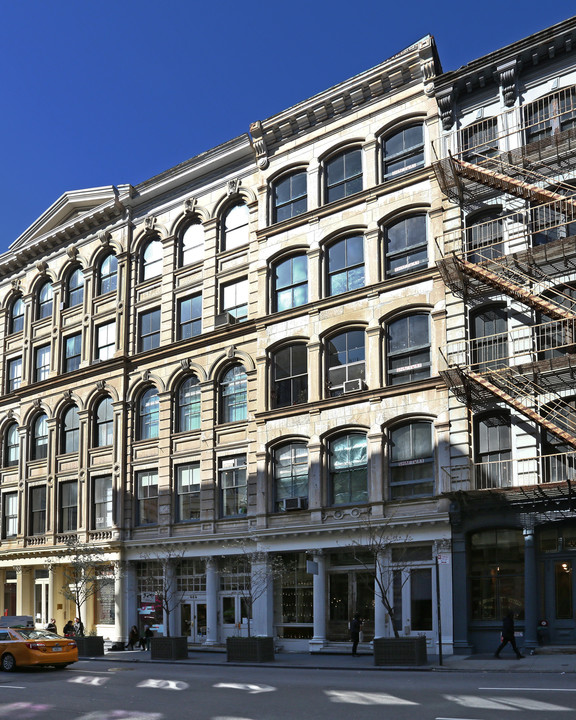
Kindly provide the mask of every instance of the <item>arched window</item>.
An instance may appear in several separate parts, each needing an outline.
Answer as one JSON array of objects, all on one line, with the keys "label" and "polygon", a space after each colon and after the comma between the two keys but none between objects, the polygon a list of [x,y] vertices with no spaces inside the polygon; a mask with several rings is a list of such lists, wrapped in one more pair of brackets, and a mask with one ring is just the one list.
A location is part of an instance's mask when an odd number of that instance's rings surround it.
[{"label": "arched window", "polygon": [[[544,482],[564,483],[573,480],[576,467],[576,458],[573,451],[574,449],[570,443],[544,427],[542,431],[542,469]],[[574,418],[576,418],[576,397],[564,397],[561,402],[554,401],[542,408],[542,414],[556,426],[574,437],[575,432],[574,425]]]},{"label": "arched window", "polygon": [[471,358],[476,371],[495,370],[507,366],[508,350],[507,319],[507,311],[505,305],[491,305],[479,309],[471,314],[470,322],[472,339],[471,344]]},{"label": "arched window", "polygon": [[365,374],[365,334],[363,330],[351,330],[332,337],[327,343],[327,383],[330,397],[339,396],[344,392],[363,389]]},{"label": "arched window", "polygon": [[497,117],[489,117],[465,127],[461,130],[461,148],[464,160],[474,163],[479,163],[487,158],[494,157],[498,152],[498,142],[497,121]]},{"label": "arched window", "polygon": [[402,317],[389,323],[387,327],[387,370],[388,374],[387,383],[391,385],[397,385],[430,377],[431,360],[430,343],[430,322],[428,314],[415,314]]},{"label": "arched window", "polygon": [[75,268],[70,275],[68,279],[68,283],[67,287],[68,291],[68,307],[74,307],[82,304],[84,297],[84,275],[81,268]]},{"label": "arched window", "polygon": [[[543,313],[538,314],[538,323],[534,329],[537,345],[541,359],[548,359],[573,354],[575,341],[572,321],[553,319]],[[561,285],[542,293],[544,298],[564,307],[572,312],[576,311],[576,282]]]},{"label": "arched window", "polygon": [[157,388],[148,388],[140,397],[138,405],[138,435],[137,439],[141,440],[156,439],[159,435],[159,398]]},{"label": "arched window", "polygon": [[48,419],[46,414],[40,414],[35,419],[32,426],[31,459],[34,460],[47,458],[48,452]]},{"label": "arched window", "polygon": [[141,280],[144,281],[160,276],[163,268],[163,254],[162,243],[160,239],[155,237],[146,244],[142,252]]},{"label": "arched window", "polygon": [[21,297],[16,297],[11,304],[10,313],[9,332],[14,333],[21,332],[24,327],[24,316],[25,308],[24,303]]},{"label": "arched window", "polygon": [[19,429],[17,423],[11,423],[7,428],[5,432],[4,464],[6,466],[14,466],[18,465],[20,456]]},{"label": "arched window", "polygon": [[329,460],[331,505],[344,505],[354,503],[365,503],[368,499],[367,464],[367,444],[366,435],[362,433],[349,433],[332,440],[329,444]]},{"label": "arched window", "polygon": [[499,487],[507,487],[511,484],[512,470],[510,466],[511,454],[511,421],[509,412],[504,410],[494,413],[480,415],[474,419],[474,458],[475,464],[474,471],[474,483],[475,489],[485,489]]},{"label": "arched window", "polygon": [[409,126],[384,137],[382,144],[383,170],[383,179],[388,180],[424,166],[424,150],[423,127],[421,123]]},{"label": "arched window", "polygon": [[227,370],[223,376],[220,383],[220,418],[222,423],[245,420],[247,417],[247,378],[246,371],[243,365],[235,365]]},{"label": "arched window", "polygon": [[113,443],[113,412],[112,401],[110,397],[105,397],[97,404],[95,412],[95,446],[100,447],[111,446]]},{"label": "arched window", "polygon": [[274,353],[272,367],[272,407],[279,408],[308,402],[308,394],[307,347],[302,343],[298,343],[280,349]]},{"label": "arched window", "polygon": [[38,319],[52,318],[53,302],[53,289],[51,281],[46,281],[41,286],[38,293],[37,316]]},{"label": "arched window", "polygon": [[363,287],[365,283],[364,264],[364,243],[362,235],[340,239],[330,245],[327,250],[328,268],[328,294],[332,296]]},{"label": "arched window", "polygon": [[467,245],[467,260],[476,263],[501,257],[504,253],[503,221],[496,212],[478,214],[471,218],[467,219],[466,241]]},{"label": "arched window", "polygon": [[386,278],[392,278],[427,267],[428,261],[427,223],[425,214],[419,214],[401,220],[383,228],[384,244],[385,274]]},{"label": "arched window", "polygon": [[392,500],[406,497],[429,496],[434,494],[434,456],[432,432],[432,424],[427,421],[412,421],[391,429],[389,437],[389,462],[390,494]]},{"label": "arched window", "polygon": [[535,142],[557,134],[562,131],[576,127],[576,88],[572,86],[560,90],[547,96],[539,98],[524,107],[524,123],[526,135],[526,142]]},{"label": "arched window", "polygon": [[248,244],[249,240],[249,210],[246,204],[242,202],[235,205],[228,209],[224,215],[222,220],[221,231],[221,250],[230,250]]},{"label": "arched window", "polygon": [[274,183],[272,189],[272,222],[279,222],[299,215],[307,211],[307,176],[306,171],[300,170],[284,176]]},{"label": "arched window", "polygon": [[99,293],[102,295],[108,293],[115,292],[117,288],[118,262],[116,256],[112,253],[105,255],[100,264],[99,273]]},{"label": "arched window", "polygon": [[63,433],[62,436],[62,453],[73,453],[78,452],[79,446],[79,423],[78,408],[75,406],[71,406],[64,414],[62,424]]},{"label": "arched window", "polygon": [[303,509],[307,507],[308,501],[308,453],[307,446],[300,442],[292,442],[276,449],[273,454],[274,474],[274,493],[275,511],[281,511]]},{"label": "arched window", "polygon": [[362,155],[360,147],[353,149],[349,149],[334,156],[325,162],[325,201],[329,203],[346,197],[362,190]]},{"label": "arched window", "polygon": [[177,406],[177,432],[189,432],[200,428],[201,412],[201,393],[199,381],[197,377],[193,376],[186,379],[180,386],[178,391]]},{"label": "arched window", "polygon": [[308,302],[307,255],[301,254],[280,261],[273,266],[273,305],[274,311],[280,311],[300,306]]},{"label": "arched window", "polygon": [[186,227],[181,236],[180,241],[180,250],[179,265],[182,267],[199,262],[203,259],[204,245],[204,226],[199,222],[194,222]]}]

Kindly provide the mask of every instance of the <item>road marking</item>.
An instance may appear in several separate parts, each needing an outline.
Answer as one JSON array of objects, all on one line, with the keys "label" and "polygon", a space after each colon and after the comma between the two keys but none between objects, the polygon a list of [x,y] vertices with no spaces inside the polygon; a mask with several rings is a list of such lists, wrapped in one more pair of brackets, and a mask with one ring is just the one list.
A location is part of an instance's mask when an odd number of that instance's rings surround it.
[{"label": "road marking", "polygon": [[26,687],[24,686],[12,686],[0,684],[0,688],[13,689],[26,689]]},{"label": "road marking", "polygon": [[109,679],[108,677],[91,677],[79,676],[66,681],[72,683],[82,684],[94,686],[101,686],[105,684]]},{"label": "road marking", "polygon": [[324,693],[330,698],[332,702],[365,705],[420,705],[418,703],[404,699],[385,693],[370,693],[354,691],[336,691],[328,690]]},{"label": "road marking", "polygon": [[506,697],[497,699],[493,699],[472,695],[443,695],[444,698],[449,701],[465,707],[477,709],[506,710],[557,711],[569,711],[570,708],[565,707],[535,700],[530,700],[520,697]]},{"label": "road marking", "polygon": [[190,686],[186,683],[181,681],[163,680],[150,679],[140,682],[136,687],[143,688],[168,689],[173,690],[185,690]]},{"label": "road marking", "polygon": [[265,685],[246,684],[236,683],[219,683],[212,686],[215,688],[221,688],[242,690],[246,691],[250,694],[259,694],[259,693],[275,691],[277,689],[271,686]]}]

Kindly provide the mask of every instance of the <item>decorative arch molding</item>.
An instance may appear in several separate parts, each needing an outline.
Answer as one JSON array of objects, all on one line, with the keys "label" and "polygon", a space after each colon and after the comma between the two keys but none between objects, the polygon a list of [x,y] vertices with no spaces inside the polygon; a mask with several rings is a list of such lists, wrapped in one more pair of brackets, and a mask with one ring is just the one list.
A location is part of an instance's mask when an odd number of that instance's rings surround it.
[{"label": "decorative arch molding", "polygon": [[38,415],[45,414],[50,421],[54,416],[49,407],[39,399],[27,409],[22,419],[21,426],[29,427]]},{"label": "decorative arch molding", "polygon": [[434,311],[434,307],[431,303],[414,302],[390,310],[378,318],[379,325],[387,324],[406,315],[420,312],[429,314]]},{"label": "decorative arch molding", "polygon": [[25,292],[24,294],[23,290],[20,285],[16,287],[12,286],[5,296],[3,302],[2,307],[5,311],[9,311],[12,305],[18,298],[23,299]]},{"label": "decorative arch molding", "polygon": [[308,161],[294,161],[294,162],[284,166],[268,176],[266,180],[267,184],[271,185],[273,184],[283,177],[290,175],[296,172],[303,172],[308,173],[310,169],[310,162]]},{"label": "decorative arch molding", "polygon": [[318,163],[321,165],[339,154],[344,152],[349,149],[350,150],[357,149],[361,150],[367,138],[359,138],[349,138],[336,144],[321,154],[318,158]]},{"label": "decorative arch molding", "polygon": [[76,406],[79,412],[84,410],[85,406],[83,401],[77,394],[70,390],[66,390],[58,400],[54,408],[54,417],[60,418],[65,411],[72,406]]},{"label": "decorative arch molding", "polygon": [[417,421],[429,422],[434,425],[437,420],[437,415],[421,411],[416,413],[402,413],[382,422],[381,429],[383,433],[407,422],[419,422]]},{"label": "decorative arch molding", "polygon": [[92,410],[103,398],[108,397],[114,402],[119,402],[120,398],[118,391],[114,386],[108,384],[104,381],[99,381],[94,389],[93,388],[86,398],[85,403],[85,408]]},{"label": "decorative arch molding", "polygon": [[[3,437],[8,427],[15,424],[20,428],[23,425],[21,424],[19,414],[9,411],[0,421],[0,436]],[[9,412],[12,412],[10,416]]]},{"label": "decorative arch molding", "polygon": [[332,427],[330,428],[320,435],[320,441],[322,445],[325,445],[334,439],[352,433],[366,434],[367,438],[370,432],[370,428],[364,425],[356,424],[347,424],[336,427]]},{"label": "decorative arch molding", "polygon": [[134,248],[137,252],[141,251],[143,245],[148,241],[152,239],[157,238],[162,241],[170,236],[166,226],[157,222],[155,218],[148,217],[144,221],[144,226],[139,227],[134,236]]},{"label": "decorative arch molding", "polygon": [[404,115],[399,118],[397,116],[375,131],[375,135],[378,140],[380,140],[394,130],[400,131],[407,126],[420,122],[425,124],[426,118],[426,113],[417,111]]},{"label": "decorative arch molding", "polygon": [[244,202],[249,207],[257,204],[258,200],[256,195],[252,189],[244,187],[240,184],[234,192],[224,195],[218,199],[213,208],[212,218],[219,218],[225,213],[227,209],[240,202]]},{"label": "decorative arch molding", "polygon": [[120,241],[110,240],[108,243],[97,246],[92,255],[90,261],[92,267],[99,267],[101,261],[108,255],[113,254],[117,256],[123,253],[124,249]]},{"label": "decorative arch molding", "polygon": [[70,260],[64,264],[60,270],[57,280],[63,283],[67,282],[71,274],[78,268],[84,273],[86,268],[90,267],[88,260],[83,255],[77,254],[74,258],[70,258]]},{"label": "decorative arch molding", "polygon": [[166,382],[166,388],[173,392],[178,388],[180,384],[190,377],[195,376],[201,384],[209,379],[204,368],[198,364],[188,359],[181,361],[181,365],[171,373]]},{"label": "decorative arch molding", "polygon": [[245,368],[247,372],[252,372],[256,370],[256,365],[252,357],[244,351],[239,350],[232,345],[225,354],[221,354],[214,362],[209,369],[208,374],[208,379],[216,380],[228,366],[236,364],[242,364]]},{"label": "decorative arch molding", "polygon": [[153,387],[157,388],[158,394],[167,391],[164,383],[160,377],[148,372],[150,371],[144,371],[141,376],[133,379],[130,384],[128,389],[127,396],[128,401],[132,402],[138,399],[139,395],[147,389]]},{"label": "decorative arch molding", "polygon": [[276,341],[270,345],[266,349],[266,353],[270,356],[277,352],[277,351],[289,346],[297,344],[304,344],[308,345],[310,342],[310,338],[303,336],[289,336]]},{"label": "decorative arch molding", "polygon": [[369,323],[364,319],[360,319],[348,318],[324,330],[319,336],[319,340],[322,344],[326,339],[341,333],[360,329],[366,331],[369,329]]},{"label": "decorative arch molding", "polygon": [[282,260],[298,254],[306,254],[311,250],[310,246],[305,244],[300,240],[296,240],[295,245],[287,245],[278,250],[267,259],[267,264],[270,265]]},{"label": "decorative arch molding", "polygon": [[203,225],[211,219],[210,213],[205,206],[201,206],[196,203],[192,205],[191,198],[185,202],[190,203],[190,207],[185,207],[182,213],[178,215],[172,224],[169,233],[172,236],[176,236],[185,230],[188,225],[193,223],[196,220]]},{"label": "decorative arch molding", "polygon": [[334,230],[321,239],[319,243],[320,247],[323,248],[335,241],[359,234],[364,235],[368,232],[368,226],[364,225],[352,225],[345,227],[339,227],[338,229]]},{"label": "decorative arch molding", "polygon": [[274,452],[274,451],[283,446],[292,443],[300,443],[304,444],[308,447],[310,440],[309,436],[294,434],[290,434],[288,435],[282,435],[272,439],[265,444],[265,450],[267,454],[271,456]]},{"label": "decorative arch molding", "polygon": [[57,277],[54,271],[47,268],[42,271],[38,271],[38,273],[31,279],[29,289],[32,295],[36,296],[43,285],[47,282],[53,284],[57,282]]},{"label": "decorative arch molding", "polygon": [[410,216],[417,214],[429,214],[431,210],[431,205],[427,202],[421,201],[402,205],[402,208],[397,208],[384,215],[378,220],[379,227],[398,222]]}]

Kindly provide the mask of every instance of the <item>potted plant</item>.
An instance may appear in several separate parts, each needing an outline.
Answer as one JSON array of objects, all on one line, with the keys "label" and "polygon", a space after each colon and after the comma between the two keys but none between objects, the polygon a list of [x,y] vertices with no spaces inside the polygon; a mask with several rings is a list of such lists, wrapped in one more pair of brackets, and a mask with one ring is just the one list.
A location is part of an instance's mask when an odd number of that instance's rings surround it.
[{"label": "potted plant", "polygon": [[156,566],[156,573],[150,574],[147,590],[155,594],[157,607],[161,608],[165,621],[165,635],[150,637],[150,659],[184,659],[188,657],[188,651],[187,636],[171,636],[171,613],[180,605],[183,594],[178,588],[177,576],[184,554],[184,549],[177,545],[163,544],[157,546],[156,550],[147,556]]}]

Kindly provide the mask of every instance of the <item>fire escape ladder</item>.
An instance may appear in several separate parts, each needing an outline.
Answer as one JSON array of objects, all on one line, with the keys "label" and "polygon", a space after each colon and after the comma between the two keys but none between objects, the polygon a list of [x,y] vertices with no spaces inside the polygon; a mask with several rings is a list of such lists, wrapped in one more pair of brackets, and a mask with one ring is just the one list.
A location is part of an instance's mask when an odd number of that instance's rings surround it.
[{"label": "fire escape ladder", "polygon": [[547,412],[546,417],[520,399],[534,392],[541,394],[550,392],[530,381],[526,376],[514,375],[509,371],[497,371],[485,373],[469,370],[466,374],[468,378],[487,390],[563,441],[576,449],[576,420],[573,416],[573,409],[559,398],[547,404]]}]

